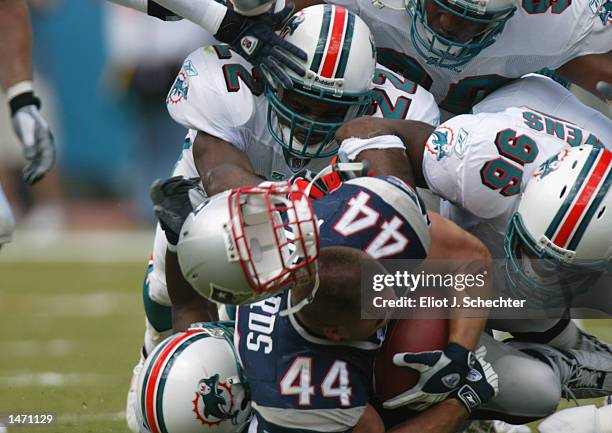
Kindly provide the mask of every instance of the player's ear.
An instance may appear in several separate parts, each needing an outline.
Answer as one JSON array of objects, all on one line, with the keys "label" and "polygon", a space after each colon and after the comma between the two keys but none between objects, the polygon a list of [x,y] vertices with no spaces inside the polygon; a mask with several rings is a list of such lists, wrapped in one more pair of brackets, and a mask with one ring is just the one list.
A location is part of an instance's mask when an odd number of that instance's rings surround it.
[{"label": "player's ear", "polygon": [[329,340],[338,342],[343,341],[347,338],[346,337],[344,333],[340,327],[336,326],[327,326],[323,327],[323,333],[325,337]]}]

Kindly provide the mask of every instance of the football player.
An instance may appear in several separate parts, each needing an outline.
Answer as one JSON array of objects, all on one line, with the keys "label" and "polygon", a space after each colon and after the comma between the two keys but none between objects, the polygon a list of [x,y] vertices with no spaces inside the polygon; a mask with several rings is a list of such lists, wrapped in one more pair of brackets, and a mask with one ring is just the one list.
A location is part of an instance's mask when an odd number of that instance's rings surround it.
[{"label": "football player", "polygon": [[[5,91],[9,102],[14,130],[23,148],[23,156],[28,162],[23,173],[24,180],[29,184],[34,184],[43,177],[53,166],[55,159],[55,148],[52,134],[47,123],[40,113],[40,100],[34,95],[32,81],[31,50],[32,39],[28,7],[24,0],[0,0],[0,33],[11,37],[4,36],[0,42],[0,56],[3,60],[0,64],[0,85]],[[0,247],[11,240],[15,224],[14,218],[3,191],[0,186]]]},{"label": "football player", "polygon": [[[416,119],[437,124],[439,112],[432,96],[423,89],[385,69],[376,67],[371,34],[361,19],[340,7],[323,5],[303,10],[292,17],[282,33],[284,39],[308,52],[308,61],[302,64],[308,71],[305,79],[288,70],[294,85],[294,90],[264,87],[250,64],[226,45],[199,49],[187,58],[167,98],[168,110],[175,120],[190,129],[182,156],[175,169],[175,175],[201,178],[205,192],[212,194],[237,186],[257,183],[265,179],[287,179],[305,170],[316,172],[327,164],[338,148],[332,137],[334,132],[344,121],[375,110],[374,115]],[[147,354],[172,330],[184,330],[191,322],[211,320],[205,313],[208,306],[182,277],[175,254],[167,251],[167,240],[159,226],[155,238],[153,258],[144,284],[147,318],[144,350]],[[330,28],[328,24],[333,15],[343,27]],[[167,283],[177,288],[169,296]],[[326,45],[319,44],[319,38],[331,41]],[[169,307],[174,311],[171,322]]]},{"label": "football player", "polygon": [[[332,193],[312,203],[317,217],[305,197],[286,199],[290,186],[267,185],[241,188],[216,195],[196,209],[182,226],[178,254],[186,278],[200,292],[217,301],[246,302],[266,297],[262,301],[238,307],[236,344],[249,381],[255,418],[250,427],[271,431],[346,431],[355,426],[355,431],[379,431],[376,413],[366,407],[371,395],[372,361],[383,335],[377,330],[386,320],[361,320],[361,298],[355,293],[360,284],[360,261],[375,258],[407,258],[419,261],[428,254],[430,240],[429,221],[422,202],[411,188],[398,179],[367,177],[350,180]],[[457,400],[443,404],[451,409],[437,417],[417,417],[406,431],[435,425],[441,433],[452,432],[474,406],[459,390],[465,384],[481,403],[495,395],[495,375],[484,362],[482,366],[475,361],[481,380],[474,383],[461,382],[447,392]],[[475,319],[451,326],[451,342],[444,356],[450,371],[460,371],[466,377],[473,354],[463,345],[474,346],[484,323]],[[489,254],[477,240],[448,221],[433,215],[432,241],[434,250],[452,242],[455,253],[465,258],[486,259]],[[270,233],[269,218],[280,225],[273,230],[278,237]],[[289,243],[281,229],[289,228],[292,234]],[[288,275],[295,276],[306,267],[305,275],[289,281]],[[284,205],[287,219],[276,215]],[[313,246],[322,248],[317,258]],[[270,286],[270,282],[279,279],[281,284]],[[292,289],[278,293],[290,284]]]},{"label": "football player", "polygon": [[[523,107],[509,109],[501,113],[458,116],[435,128],[419,123],[392,123],[366,119],[349,125],[339,131],[339,137],[370,136],[372,130],[397,135],[367,140],[355,139],[353,157],[370,146],[375,149],[377,140],[389,147],[395,142],[400,150],[405,143],[418,184],[429,188],[456,205],[449,216],[465,228],[469,228],[486,242],[496,258],[509,254],[511,266],[518,272],[511,279],[516,287],[530,287],[545,299],[559,301],[558,285],[561,280],[579,287],[601,274],[610,258],[611,233],[602,210],[611,196],[609,192],[610,153],[597,145],[600,141],[595,135],[571,123]],[[581,331],[568,318],[558,322],[521,320],[504,326],[518,337],[525,331],[524,337],[532,338],[537,331],[541,342],[564,348],[579,348],[610,355],[610,347]],[[396,173],[403,168],[389,166],[396,158],[389,158],[385,166],[376,164],[383,159],[368,157],[377,173]],[[531,257],[539,258],[549,267],[548,272],[531,268]],[[571,208],[570,199],[579,203],[570,220],[560,213]],[[578,195],[589,180],[590,199]],[[550,231],[563,227],[563,237]],[[587,176],[595,166],[599,170],[592,176]],[[542,209],[542,203],[550,203]],[[560,258],[560,250],[566,253]],[[551,279],[551,271],[557,274]]]},{"label": "football player", "polygon": [[[465,113],[485,95],[514,79],[545,68],[554,69],[565,78],[606,99],[612,78],[612,58],[610,42],[610,0],[578,1],[564,0],[560,2],[525,0],[518,6],[513,0],[501,0],[481,2],[438,0],[409,0],[405,2],[390,0],[339,0],[332,3],[342,5],[363,17],[374,33],[381,63],[422,85],[432,92],[443,110],[456,114]],[[296,3],[298,9],[314,4],[319,4],[322,0],[301,0]],[[159,4],[182,1],[198,4],[208,0],[159,0]]]},{"label": "football player", "polygon": [[[289,189],[275,186],[243,188],[217,195],[197,208],[182,227],[178,253],[185,276],[199,292],[218,300],[247,300],[269,297],[263,301],[239,307],[236,344],[251,384],[255,421],[267,430],[308,428],[320,431],[341,431],[349,426],[334,424],[340,419],[346,422],[355,402],[347,396],[358,398],[362,405],[371,395],[363,396],[362,383],[367,383],[367,375],[359,375],[356,348],[368,349],[366,342],[355,343],[354,339],[365,337],[376,328],[376,321],[360,320],[360,298],[354,290],[361,285],[359,259],[376,257],[421,257],[426,225],[421,223],[423,209],[408,186],[393,178],[360,178],[346,182],[331,194],[313,203],[314,213],[306,204],[277,197]],[[563,386],[568,386],[579,398],[596,394],[588,375],[609,372],[612,363],[585,351],[560,351],[541,345],[519,345],[526,354],[483,335],[480,341],[488,349],[486,359],[504,371],[499,381],[508,386],[486,406],[485,416],[510,416],[509,420],[531,420],[545,416],[555,411]],[[487,382],[468,383],[469,391],[460,384],[452,389],[439,385],[440,377],[450,374],[455,361],[450,343],[448,350],[421,354],[402,354],[396,364],[420,369],[422,378],[417,387],[386,402],[386,406],[394,408],[407,404],[426,412],[396,427],[403,432],[454,432],[467,415],[493,396],[490,375]],[[480,244],[451,223],[431,213],[433,221],[429,251],[446,258],[455,253],[466,258],[475,256]],[[323,250],[316,260],[319,279],[312,290],[312,277],[304,282],[287,278],[287,269],[295,274],[303,267],[311,268],[315,262],[311,246],[318,239]],[[276,297],[270,289],[269,278],[279,278],[292,289]],[[378,227],[373,219],[392,222],[397,218],[404,225],[388,224]],[[361,367],[371,373],[371,365],[362,358]],[[290,240],[283,235],[284,228],[295,234]],[[605,379],[605,389],[598,394],[608,392],[612,384]],[[413,240],[409,244],[401,243],[402,235]],[[302,266],[290,269],[296,258]],[[372,255],[360,253],[356,249],[369,250]],[[430,407],[450,396],[452,400]],[[287,219],[280,218],[279,212],[287,212]],[[333,395],[338,401],[325,400]],[[407,195],[400,201],[398,193]],[[343,383],[341,372],[348,378]],[[516,371],[524,372],[519,379]],[[369,200],[360,199],[366,193]],[[243,298],[249,292],[253,298]],[[348,346],[340,350],[333,346]]]}]

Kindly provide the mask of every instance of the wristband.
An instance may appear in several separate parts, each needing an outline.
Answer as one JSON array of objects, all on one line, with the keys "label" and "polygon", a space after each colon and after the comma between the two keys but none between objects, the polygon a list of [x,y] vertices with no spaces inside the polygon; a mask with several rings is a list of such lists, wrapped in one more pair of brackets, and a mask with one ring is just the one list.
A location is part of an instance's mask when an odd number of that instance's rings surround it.
[{"label": "wristband", "polygon": [[350,160],[354,160],[360,152],[370,149],[406,149],[400,138],[394,135],[383,135],[365,139],[354,137],[343,140],[339,149],[339,153],[343,153]]},{"label": "wristband", "polygon": [[148,0],[147,3],[147,15],[158,18],[163,21],[177,21],[182,19],[182,18],[170,10],[164,7],[152,0]]},{"label": "wristband", "polygon": [[11,113],[11,116],[14,116],[17,111],[25,106],[34,105],[40,110],[41,104],[40,99],[35,96],[33,92],[29,91],[29,92],[22,93],[15,96],[9,100],[9,104]]}]

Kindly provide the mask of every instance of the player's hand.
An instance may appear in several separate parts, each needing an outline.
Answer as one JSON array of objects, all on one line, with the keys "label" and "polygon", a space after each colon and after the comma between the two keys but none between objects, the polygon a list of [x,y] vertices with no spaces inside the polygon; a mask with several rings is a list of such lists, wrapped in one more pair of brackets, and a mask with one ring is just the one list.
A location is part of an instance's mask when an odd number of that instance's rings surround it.
[{"label": "player's hand", "polygon": [[281,29],[293,13],[294,7],[293,3],[287,3],[284,9],[276,13],[270,12],[252,17],[247,17],[229,9],[226,14],[215,37],[219,40],[226,43],[261,72],[264,78],[274,87],[274,80],[286,88],[292,88],[291,78],[284,68],[289,68],[302,78],[305,74],[305,70],[298,60],[307,61],[307,53],[284,39],[274,32]]},{"label": "player's hand", "polygon": [[461,386],[468,373],[477,364],[476,355],[457,343],[450,343],[444,351],[439,350],[426,352],[412,353],[408,352],[395,354],[392,361],[396,366],[413,368],[420,373],[420,379],[414,387],[407,391],[384,402],[383,406],[388,409],[392,409],[402,406],[407,406],[414,410],[421,411],[432,405],[444,400]]},{"label": "player's hand", "polygon": [[600,94],[603,99],[605,99],[608,104],[612,104],[612,83],[607,82],[603,81],[599,81],[596,85],[596,89]]},{"label": "player's hand", "polygon": [[499,389],[498,376],[490,363],[485,360],[483,356],[477,356],[475,365],[470,370],[460,386],[456,390],[451,393],[450,398],[454,398],[460,401],[465,406],[466,410],[470,413],[493,398],[498,393]]},{"label": "player's hand", "polygon": [[345,139],[356,138],[366,139],[384,135],[394,135],[396,130],[393,127],[393,123],[388,119],[369,116],[364,116],[355,118],[345,123],[335,131],[335,138],[338,143],[342,143]]},{"label": "player's hand", "polygon": [[177,176],[164,180],[158,179],[152,183],[150,195],[154,205],[153,209],[156,217],[157,217],[170,245],[176,246],[178,243],[180,230],[185,220],[193,209],[189,195],[190,191],[198,186],[200,181],[200,177],[189,178],[185,178],[181,176]]},{"label": "player's hand", "polygon": [[22,95],[18,96],[11,101],[12,117],[12,122],[15,132],[21,143],[23,148],[23,156],[28,162],[23,171],[23,178],[26,183],[33,184],[44,177],[51,169],[55,162],[56,153],[53,136],[47,122],[41,115],[39,111],[40,102],[37,98],[30,94],[30,99],[24,101],[24,105],[20,106],[19,99]]},{"label": "player's hand", "polygon": [[[319,199],[337,189],[342,184],[342,179],[339,173],[333,170],[332,172],[316,179],[309,192],[308,198],[314,200]],[[291,177],[289,181],[292,185],[297,186],[300,191],[305,192],[308,186],[317,175],[308,169],[303,169]]]}]

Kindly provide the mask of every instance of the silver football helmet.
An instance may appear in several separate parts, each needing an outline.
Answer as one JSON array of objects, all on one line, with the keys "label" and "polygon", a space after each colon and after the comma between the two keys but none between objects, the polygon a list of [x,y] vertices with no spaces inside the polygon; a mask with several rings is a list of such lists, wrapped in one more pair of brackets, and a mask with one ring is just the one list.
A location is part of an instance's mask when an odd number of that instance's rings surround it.
[{"label": "silver football helmet", "polygon": [[260,185],[229,190],[212,197],[197,207],[184,223],[177,248],[179,264],[186,279],[200,295],[222,304],[238,304],[249,303],[269,297],[302,278],[310,278],[315,271],[314,264],[319,252],[318,228],[313,210],[304,193],[287,183],[264,182]]}]

